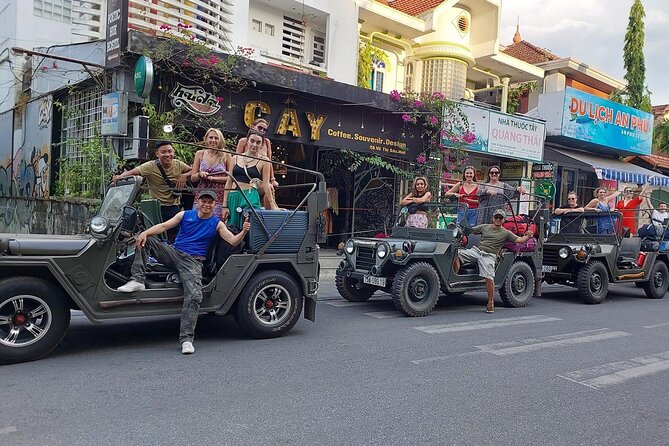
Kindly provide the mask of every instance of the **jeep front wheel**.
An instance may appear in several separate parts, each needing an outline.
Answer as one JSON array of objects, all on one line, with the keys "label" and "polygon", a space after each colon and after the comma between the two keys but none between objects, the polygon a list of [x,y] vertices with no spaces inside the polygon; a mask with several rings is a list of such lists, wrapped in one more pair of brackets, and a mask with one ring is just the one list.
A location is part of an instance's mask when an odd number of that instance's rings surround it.
[{"label": "jeep front wheel", "polygon": [[643,289],[648,298],[657,299],[663,298],[669,287],[669,271],[666,264],[663,261],[657,260],[650,271],[649,279],[647,282],[643,282]]},{"label": "jeep front wheel", "polygon": [[577,283],[578,295],[583,299],[586,304],[599,304],[603,302],[608,293],[608,286],[609,282],[606,268],[600,261],[592,261],[580,269],[577,278]]},{"label": "jeep front wheel", "polygon": [[254,275],[245,286],[237,301],[234,316],[239,326],[247,333],[256,338],[269,338],[280,337],[289,331],[295,324],[299,318],[303,305],[303,297],[300,289],[293,278],[285,272],[278,270],[267,270]]},{"label": "jeep front wheel", "polygon": [[527,306],[533,297],[535,284],[533,271],[527,263],[521,261],[517,261],[511,265],[504,282],[499,291],[500,296],[505,305],[511,307],[518,308]]},{"label": "jeep front wheel", "polygon": [[438,302],[440,287],[439,277],[436,271],[430,264],[423,262],[416,262],[398,271],[393,281],[391,292],[393,302],[396,308],[409,316],[416,317],[424,316],[428,315]]},{"label": "jeep front wheel", "polygon": [[336,269],[335,281],[336,289],[343,298],[351,302],[362,302],[366,301],[371,297],[375,290],[373,287],[362,284],[358,281],[347,276],[345,271],[341,269]]},{"label": "jeep front wheel", "polygon": [[69,326],[71,315],[64,296],[58,288],[48,282],[32,277],[16,277],[0,281],[0,364],[8,364],[24,362],[40,359],[53,351],[63,339]]}]

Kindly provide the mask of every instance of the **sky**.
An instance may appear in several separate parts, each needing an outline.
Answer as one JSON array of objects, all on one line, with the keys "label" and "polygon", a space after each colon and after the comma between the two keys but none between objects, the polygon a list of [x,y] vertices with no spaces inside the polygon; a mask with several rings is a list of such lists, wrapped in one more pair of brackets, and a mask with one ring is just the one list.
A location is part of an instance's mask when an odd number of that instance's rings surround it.
[{"label": "sky", "polygon": [[[502,25],[500,33],[500,44],[511,45],[516,28],[516,22],[519,16],[521,39],[549,50],[555,55],[566,58],[570,57],[586,64],[622,81],[625,74],[622,57],[625,35],[629,18],[629,12],[634,0],[502,0]],[[669,104],[669,0],[642,0],[646,15],[645,22],[645,43],[646,83],[651,92],[652,105]]]}]

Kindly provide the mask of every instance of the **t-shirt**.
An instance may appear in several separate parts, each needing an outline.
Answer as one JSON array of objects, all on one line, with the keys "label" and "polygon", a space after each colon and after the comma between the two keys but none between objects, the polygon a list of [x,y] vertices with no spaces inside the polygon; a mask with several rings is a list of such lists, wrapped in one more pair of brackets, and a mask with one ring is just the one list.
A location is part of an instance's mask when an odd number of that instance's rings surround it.
[{"label": "t-shirt", "polygon": [[651,219],[654,224],[658,224],[663,225],[665,219],[669,218],[669,212],[661,212],[657,210],[654,210],[651,215]]},{"label": "t-shirt", "polygon": [[496,227],[492,224],[483,224],[472,227],[472,233],[477,234],[481,234],[481,239],[478,245],[479,249],[485,252],[497,255],[503,246],[505,242],[517,242],[519,237],[503,227]]},{"label": "t-shirt", "polygon": [[[577,234],[582,232],[581,225],[582,221],[577,221],[582,214],[579,212],[573,212],[571,213],[565,213],[559,215],[561,223],[560,233],[567,234]],[[572,207],[567,204],[558,207],[558,209],[575,209],[579,207]]]},{"label": "t-shirt", "polygon": [[[157,165],[155,160],[144,163],[137,167],[141,175],[145,180],[149,189],[149,195],[153,198],[159,200],[162,205],[180,205],[180,198],[173,196],[169,187],[166,183]],[[174,158],[169,168],[165,168],[166,176],[175,183],[180,175],[190,170],[190,166]]]},{"label": "t-shirt", "polygon": [[220,219],[214,215],[207,219],[203,219],[199,218],[197,209],[196,210],[185,211],[180,224],[178,235],[173,246],[176,249],[187,254],[197,256],[206,256],[209,247],[214,237],[217,233],[217,229]]}]

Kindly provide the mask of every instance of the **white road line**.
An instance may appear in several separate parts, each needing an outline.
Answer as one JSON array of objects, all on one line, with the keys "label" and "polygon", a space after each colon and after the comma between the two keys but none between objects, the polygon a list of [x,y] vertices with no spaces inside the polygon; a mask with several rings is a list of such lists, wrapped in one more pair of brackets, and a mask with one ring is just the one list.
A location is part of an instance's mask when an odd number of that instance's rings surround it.
[{"label": "white road line", "polygon": [[567,345],[579,344],[630,336],[630,333],[619,331],[612,331],[606,327],[602,329],[591,330],[561,334],[544,338],[532,338],[518,341],[514,341],[476,346],[475,348],[500,356],[523,353],[550,348],[561,347]]},{"label": "white road line", "polygon": [[633,379],[651,375],[664,371],[669,370],[669,351],[656,354],[638,357],[625,361],[621,361],[605,364],[590,368],[571,372],[561,375],[556,375],[559,377],[593,389],[602,389],[614,385],[620,384]]},{"label": "white road line", "polygon": [[378,312],[371,312],[363,313],[364,315],[379,319],[396,318],[403,317],[404,315],[399,311],[380,311]]},{"label": "white road line", "polygon": [[322,302],[324,303],[331,306],[336,307],[342,307],[359,306],[368,304],[368,302],[359,302],[339,301],[332,301],[330,302]]},{"label": "white road line", "polygon": [[17,431],[17,428],[14,426],[9,426],[1,428],[0,429],[0,435],[2,435],[12,433]]},{"label": "white road line", "polygon": [[650,329],[666,326],[669,326],[669,322],[665,322],[667,323],[662,323],[654,325],[643,326],[643,328]]},{"label": "white road line", "polygon": [[513,318],[495,318],[491,316],[487,319],[466,322],[446,324],[414,327],[416,329],[430,334],[469,331],[494,328],[508,326],[557,321],[562,320],[558,318],[538,315]]},{"label": "white road line", "polygon": [[416,364],[421,364],[434,362],[447,360],[452,358],[473,356],[482,354],[488,352],[480,351],[472,351],[470,352],[465,352],[447,355],[433,357],[410,361],[411,363]]}]

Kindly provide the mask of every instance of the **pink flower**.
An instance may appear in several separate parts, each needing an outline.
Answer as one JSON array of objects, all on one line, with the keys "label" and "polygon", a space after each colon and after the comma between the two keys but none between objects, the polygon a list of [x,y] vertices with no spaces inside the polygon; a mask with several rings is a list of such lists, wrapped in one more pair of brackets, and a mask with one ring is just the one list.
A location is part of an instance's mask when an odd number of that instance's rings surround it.
[{"label": "pink flower", "polygon": [[224,97],[217,97],[218,104],[219,103],[225,102],[223,101],[225,100]]},{"label": "pink flower", "polygon": [[476,136],[473,132],[467,131],[463,136],[463,141],[468,144],[472,144],[476,140]]},{"label": "pink flower", "polygon": [[46,66],[41,66],[40,69],[42,71],[47,71],[48,69],[48,67]]},{"label": "pink flower", "polygon": [[165,24],[164,24],[160,26],[160,30],[164,31],[168,31],[172,29],[169,25]]},{"label": "pink flower", "polygon": [[433,98],[431,99],[436,99],[441,100],[445,99],[445,97],[443,93],[439,92],[433,92],[431,96]]},{"label": "pink flower", "polygon": [[437,125],[439,121],[437,117],[435,116],[430,116],[429,121],[430,124],[433,125]]},{"label": "pink flower", "polygon": [[426,163],[426,159],[425,155],[421,154],[416,158],[416,162],[420,164],[424,164]]},{"label": "pink flower", "polygon": [[403,114],[402,117],[403,121],[408,122],[412,120],[412,118],[407,114]]},{"label": "pink flower", "polygon": [[390,95],[390,99],[393,101],[399,101],[401,98],[401,94],[396,90],[392,90],[389,95]]},{"label": "pink flower", "polygon": [[414,106],[418,108],[422,108],[424,104],[423,103],[422,101],[418,100],[417,99],[414,103]]}]

